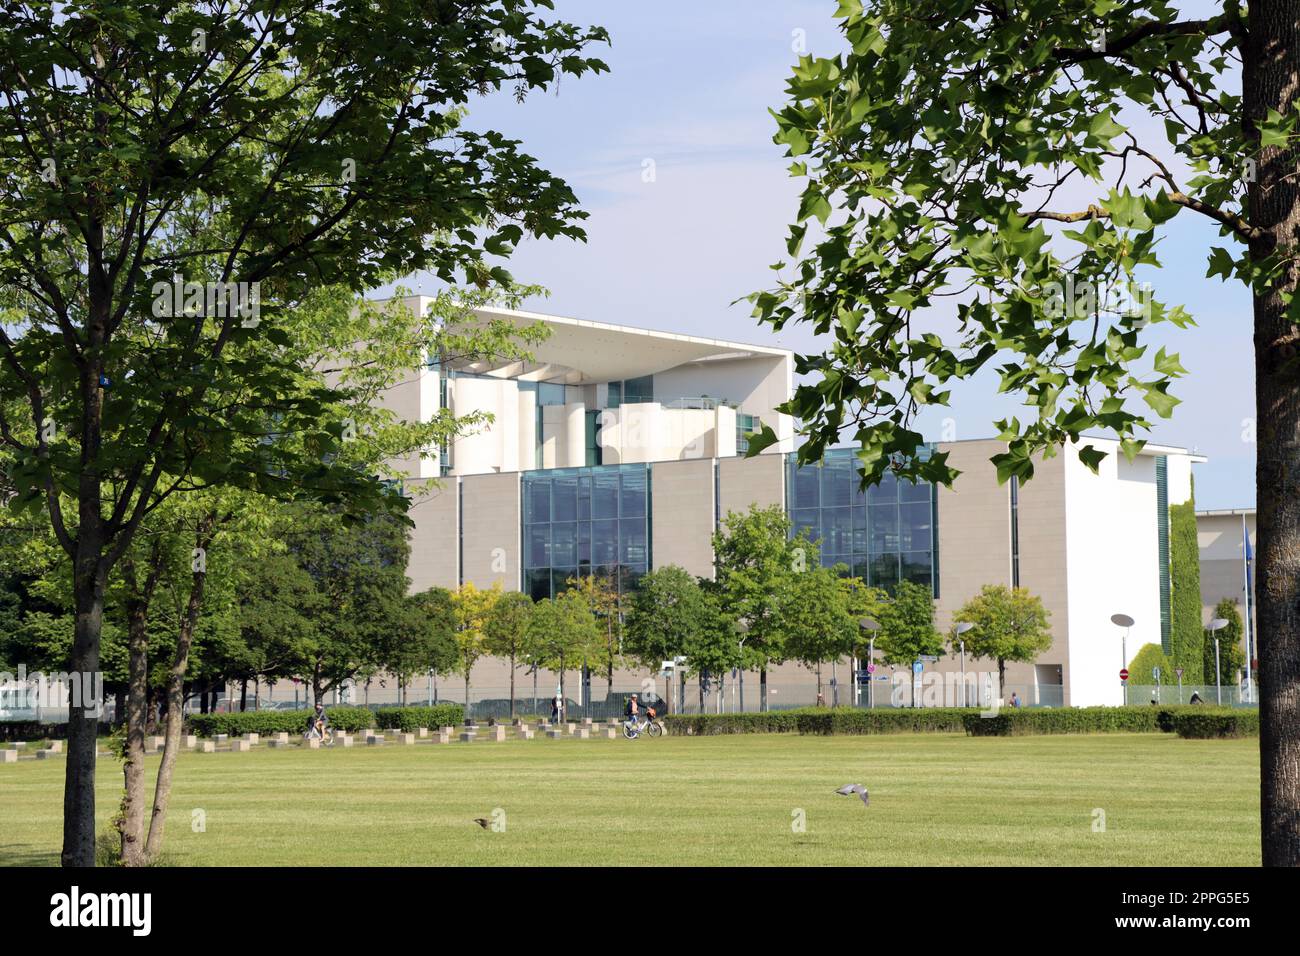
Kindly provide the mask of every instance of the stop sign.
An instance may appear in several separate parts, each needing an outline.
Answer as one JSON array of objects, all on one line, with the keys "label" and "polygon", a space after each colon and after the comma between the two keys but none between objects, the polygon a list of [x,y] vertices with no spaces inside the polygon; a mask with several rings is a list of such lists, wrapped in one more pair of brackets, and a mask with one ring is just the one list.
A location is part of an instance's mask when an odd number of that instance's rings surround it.
[{"label": "stop sign", "polygon": [[1121,681],[1127,681],[1129,676],[1129,672],[1127,668],[1123,668],[1119,673]]}]

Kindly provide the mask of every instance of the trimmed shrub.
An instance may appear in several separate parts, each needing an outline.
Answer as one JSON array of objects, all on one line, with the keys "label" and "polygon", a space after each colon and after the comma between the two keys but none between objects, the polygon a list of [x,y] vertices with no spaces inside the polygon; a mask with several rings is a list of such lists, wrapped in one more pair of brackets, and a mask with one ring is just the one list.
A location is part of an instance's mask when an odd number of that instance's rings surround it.
[{"label": "trimmed shrub", "polygon": [[1179,712],[1171,716],[1173,729],[1179,737],[1187,739],[1214,739],[1259,736],[1259,715],[1257,710],[1206,710],[1198,708]]},{"label": "trimmed shrub", "polygon": [[975,712],[966,708],[932,708],[844,709],[838,708],[833,710],[819,709],[801,712],[796,720],[799,733],[828,735],[835,734],[868,734],[934,732],[961,733],[964,728],[963,717]]},{"label": "trimmed shrub", "polygon": [[[221,734],[237,736],[247,733],[271,734],[281,732],[300,734],[306,730],[310,712],[306,710],[269,710],[259,711],[191,715],[186,719],[190,728],[197,736],[211,737]],[[356,732],[375,726],[377,722],[375,712],[365,707],[334,707],[325,709],[330,723],[337,731]]]},{"label": "trimmed shrub", "polygon": [[969,736],[1011,736],[1045,734],[1126,733],[1173,732],[1175,717],[1185,713],[1205,713],[1205,708],[1192,705],[1165,707],[1139,706],[1115,707],[1057,708],[1028,710],[1011,710],[1004,708],[994,717],[981,717],[977,714],[964,716],[965,730]]},{"label": "trimmed shrub", "polygon": [[384,707],[375,711],[375,720],[377,728],[399,730],[403,732],[412,732],[421,727],[436,728],[460,724],[464,719],[464,710],[461,704],[443,703],[431,706]]},{"label": "trimmed shrub", "polygon": [[714,735],[744,733],[798,733],[815,735],[926,732],[959,732],[963,730],[962,716],[973,711],[955,708],[928,708],[912,709],[802,708],[761,713],[669,715],[664,718],[670,734],[693,735]]}]

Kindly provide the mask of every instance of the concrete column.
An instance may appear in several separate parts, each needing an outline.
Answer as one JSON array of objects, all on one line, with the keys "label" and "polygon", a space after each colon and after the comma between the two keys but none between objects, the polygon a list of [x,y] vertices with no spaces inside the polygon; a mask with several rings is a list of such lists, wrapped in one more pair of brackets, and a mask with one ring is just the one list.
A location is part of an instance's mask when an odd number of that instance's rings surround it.
[{"label": "concrete column", "polygon": [[586,404],[579,402],[565,404],[564,409],[565,431],[563,443],[564,452],[560,467],[580,467],[586,464],[585,421]]}]

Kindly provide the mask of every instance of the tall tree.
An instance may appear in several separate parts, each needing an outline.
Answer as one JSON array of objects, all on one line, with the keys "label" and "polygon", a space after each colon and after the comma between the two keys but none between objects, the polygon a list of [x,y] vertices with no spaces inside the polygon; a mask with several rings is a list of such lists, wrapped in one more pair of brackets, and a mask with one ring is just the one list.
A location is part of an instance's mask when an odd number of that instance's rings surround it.
[{"label": "tall tree", "polygon": [[738,647],[743,647],[742,665],[758,669],[760,674],[760,708],[767,710],[767,667],[787,659],[782,612],[790,599],[796,575],[818,564],[818,547],[804,535],[791,539],[791,521],[780,506],[764,508],[752,504],[746,513],[728,512],[713,538],[716,573],[716,594],[723,612],[739,628]]},{"label": "tall tree", "polygon": [[1008,661],[1031,662],[1051,647],[1053,639],[1049,621],[1050,613],[1044,606],[1040,598],[1024,588],[1008,588],[1002,585],[985,585],[976,596],[967,601],[956,613],[954,620],[976,625],[962,636],[967,652],[975,657],[996,660],[999,674],[999,687],[1005,688],[1005,666]]},{"label": "tall tree", "polygon": [[679,656],[691,658],[693,650],[701,645],[703,637],[710,629],[715,610],[707,599],[696,578],[677,565],[667,565],[651,571],[642,577],[630,598],[626,624],[625,649],[640,665],[652,671],[658,671],[663,661]]},{"label": "tall tree", "polygon": [[818,698],[823,694],[822,663],[837,659],[851,650],[858,635],[858,620],[850,612],[849,593],[836,569],[815,566],[796,576],[787,601],[782,609],[782,627],[786,634],[786,650],[788,655],[815,670]]},{"label": "tall tree", "polygon": [[[275,407],[284,376],[295,369],[270,347],[285,336],[277,315],[316,285],[341,285],[356,292],[421,269],[482,286],[510,279],[489,257],[507,253],[524,235],[581,237],[573,193],[498,132],[471,132],[460,125],[469,96],[512,86],[518,96],[551,86],[559,76],[607,69],[582,51],[607,35],[541,16],[548,3],[504,0],[466,5],[246,0],[70,6],[40,1],[8,7],[0,30],[0,156],[7,172],[0,197],[0,411],[15,397],[28,405],[23,419],[0,418],[0,439],[16,453],[11,476],[19,506],[44,509],[73,569],[76,625],[71,668],[85,674],[97,673],[107,579],[149,511],[189,475],[216,482],[272,483],[254,456],[231,456],[230,438],[248,432],[251,408]],[[66,768],[63,864],[94,865],[95,719],[83,708],[73,708]],[[379,487],[367,474],[319,464],[307,497],[349,489],[378,503]],[[325,450],[339,440],[306,395],[287,402],[288,426],[317,434]],[[244,392],[251,400],[232,414],[230,394]]]},{"label": "tall tree", "polygon": [[941,654],[944,648],[944,640],[934,626],[934,600],[930,587],[902,580],[897,586],[893,596],[880,610],[878,620],[881,626],[876,645],[886,663],[897,665],[910,665],[920,657]]},{"label": "tall tree", "polygon": [[527,630],[527,641],[534,660],[541,665],[556,672],[559,679],[559,697],[566,702],[565,680],[566,670],[595,651],[603,636],[586,597],[577,589],[569,589],[553,598],[537,602],[531,615]]},{"label": "tall tree", "polygon": [[486,627],[496,601],[504,595],[499,582],[486,590],[479,589],[471,581],[466,581],[452,596],[455,626],[454,638],[457,648],[456,669],[464,678],[465,708],[468,717],[470,703],[469,699],[472,669],[476,662],[487,653]]},{"label": "tall tree", "polygon": [[432,587],[425,591],[407,596],[403,616],[404,626],[391,632],[384,641],[380,659],[384,671],[398,678],[400,698],[403,705],[408,704],[408,692],[412,679],[419,675],[445,672],[455,667],[458,650],[455,638],[455,612],[452,592],[444,588]]},{"label": "tall tree", "polygon": [[515,678],[518,661],[526,651],[528,626],[533,610],[533,603],[529,595],[519,592],[506,592],[495,601],[488,615],[484,628],[486,650],[490,653],[508,659],[510,674],[510,718],[514,719],[516,711]]},{"label": "tall tree", "polygon": [[[1070,442],[1092,468],[1105,455],[1083,435],[1098,431],[1113,435],[1130,458],[1141,449],[1150,411],[1169,418],[1177,402],[1169,387],[1184,370],[1175,354],[1149,346],[1157,322],[1185,328],[1191,318],[1143,291],[1138,274],[1159,266],[1156,245],[1175,216],[1201,216],[1222,238],[1209,254],[1209,275],[1242,283],[1252,305],[1256,403],[1262,852],[1265,865],[1300,865],[1300,861],[1300,496],[1293,493],[1300,464],[1300,343],[1297,250],[1300,245],[1300,141],[1295,108],[1300,92],[1300,6],[1280,0],[1220,0],[1209,17],[1188,16],[1170,0],[1023,0],[1014,4],[965,0],[920,9],[910,0],[842,0],[836,15],[847,49],[828,57],[801,57],[778,118],[777,141],[786,145],[805,188],[787,248],[796,261],[783,282],[753,296],[757,315],[777,328],[803,322],[825,334],[825,351],[797,359],[797,371],[814,374],[786,408],[805,424],[800,460],[812,462],[851,428],[869,481],[902,456],[901,474],[950,484],[956,473],[943,454],[913,458],[921,439],[913,417],[922,407],[948,402],[948,384],[996,367],[1002,391],[1021,395],[1032,415],[997,423],[1008,449],[994,458],[1001,477],[1031,478],[1036,458]],[[767,427],[750,452],[776,439]],[[1119,120],[1145,114],[1128,128]]]}]

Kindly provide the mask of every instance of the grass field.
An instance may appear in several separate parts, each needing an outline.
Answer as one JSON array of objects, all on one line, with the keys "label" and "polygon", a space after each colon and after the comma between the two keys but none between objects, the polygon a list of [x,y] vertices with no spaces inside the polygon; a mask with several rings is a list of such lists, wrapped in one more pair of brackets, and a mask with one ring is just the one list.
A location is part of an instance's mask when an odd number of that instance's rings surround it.
[{"label": "grass field", "polygon": [[[1189,741],[1164,734],[989,738],[928,734],[855,737],[741,736],[647,740],[544,740],[399,747],[180,755],[167,834],[166,863],[177,865],[478,865],[650,864],[721,865],[1256,865],[1259,857],[1257,741]],[[63,762],[29,760],[0,768],[0,863],[54,864],[59,846]],[[120,798],[121,768],[111,759],[100,759],[99,806],[103,829]],[[871,807],[831,792],[846,782],[862,782],[871,790]],[[505,811],[505,832],[484,831],[471,820]],[[206,812],[206,832],[192,832],[191,814],[197,808]],[[1105,813],[1105,832],[1094,832],[1095,810]],[[805,832],[792,828],[797,809],[804,813]]]}]

